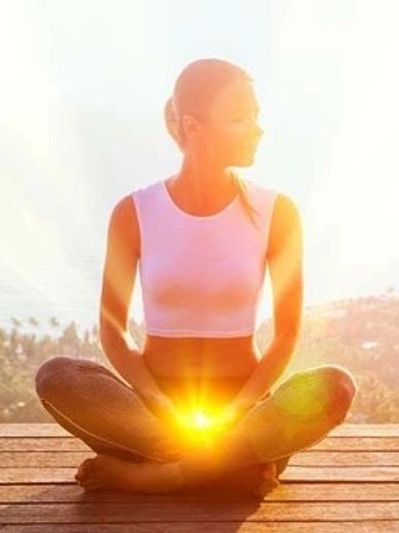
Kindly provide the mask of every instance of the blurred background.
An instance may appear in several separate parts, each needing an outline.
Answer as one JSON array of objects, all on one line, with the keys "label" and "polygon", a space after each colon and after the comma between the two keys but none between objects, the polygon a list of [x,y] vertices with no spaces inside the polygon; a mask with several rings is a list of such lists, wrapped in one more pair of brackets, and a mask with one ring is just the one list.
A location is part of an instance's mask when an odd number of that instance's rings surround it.
[{"label": "blurred background", "polygon": [[[399,3],[394,0],[287,1],[273,0],[224,1],[130,0],[55,0],[1,0],[0,5],[0,53],[2,80],[0,87],[0,235],[1,241],[0,272],[0,421],[49,420],[34,394],[33,379],[39,364],[56,354],[94,359],[111,368],[98,342],[99,299],[109,217],[116,202],[129,192],[176,172],[183,156],[166,131],[162,110],[179,73],[189,62],[202,57],[217,57],[237,63],[251,74],[261,108],[260,123],[265,132],[252,167],[237,168],[242,175],[288,194],[298,205],[303,220],[305,289],[303,333],[294,358],[281,380],[298,369],[325,362],[342,363],[354,373],[361,388],[347,422],[399,422],[399,377],[396,364],[399,354],[399,219],[398,210],[399,78],[397,66]],[[256,336],[262,351],[272,337],[270,281],[267,277]],[[140,280],[138,275],[131,306],[131,330],[138,345],[142,346],[144,335]]]}]

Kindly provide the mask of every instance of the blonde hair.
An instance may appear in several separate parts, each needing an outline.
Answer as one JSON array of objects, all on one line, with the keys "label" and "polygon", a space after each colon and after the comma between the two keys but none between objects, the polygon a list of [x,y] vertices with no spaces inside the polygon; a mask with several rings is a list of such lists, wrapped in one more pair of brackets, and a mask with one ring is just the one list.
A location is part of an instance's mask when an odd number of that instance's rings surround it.
[{"label": "blonde hair", "polygon": [[[239,79],[253,81],[251,77],[241,68],[227,61],[214,58],[196,60],[186,66],[180,74],[175,84],[173,95],[168,98],[164,107],[164,118],[167,130],[178,145],[180,150],[184,153],[185,137],[180,117],[187,113],[201,118],[205,116],[213,99],[225,85]],[[254,214],[259,215],[256,209],[252,206],[248,195],[246,182],[233,170],[232,174],[242,207],[255,226]]]}]

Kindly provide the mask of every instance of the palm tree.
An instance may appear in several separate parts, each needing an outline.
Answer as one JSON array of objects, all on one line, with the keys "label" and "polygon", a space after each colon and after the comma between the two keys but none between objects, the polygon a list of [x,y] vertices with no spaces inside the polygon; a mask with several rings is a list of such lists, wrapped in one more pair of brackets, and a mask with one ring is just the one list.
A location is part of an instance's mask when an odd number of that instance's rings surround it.
[{"label": "palm tree", "polygon": [[18,319],[14,317],[11,317],[11,320],[14,327],[15,328],[17,329],[22,326],[22,322]]},{"label": "palm tree", "polygon": [[39,322],[33,317],[29,317],[28,321],[30,322],[28,323],[37,328],[39,326]]},{"label": "palm tree", "polygon": [[58,328],[60,324],[55,316],[52,316],[49,320],[50,326],[53,328]]}]

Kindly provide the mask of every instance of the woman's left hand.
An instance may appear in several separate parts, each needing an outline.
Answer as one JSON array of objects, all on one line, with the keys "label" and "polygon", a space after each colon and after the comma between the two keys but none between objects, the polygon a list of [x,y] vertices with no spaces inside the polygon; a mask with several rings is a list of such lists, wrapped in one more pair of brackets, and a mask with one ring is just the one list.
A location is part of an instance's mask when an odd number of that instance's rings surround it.
[{"label": "woman's left hand", "polygon": [[220,415],[221,421],[223,425],[232,426],[236,424],[255,404],[256,400],[248,398],[241,398],[237,397],[230,402],[222,411]]}]

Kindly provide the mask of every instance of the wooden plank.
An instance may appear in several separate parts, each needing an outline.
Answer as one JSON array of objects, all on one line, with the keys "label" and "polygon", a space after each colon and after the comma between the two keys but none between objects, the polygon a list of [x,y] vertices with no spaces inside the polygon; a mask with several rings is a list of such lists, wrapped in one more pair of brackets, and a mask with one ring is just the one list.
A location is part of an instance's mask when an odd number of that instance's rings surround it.
[{"label": "wooden plank", "polygon": [[2,423],[0,426],[0,437],[42,437],[71,436],[71,433],[67,432],[63,427],[55,423]]},{"label": "wooden plank", "polygon": [[360,531],[366,533],[388,531],[399,532],[399,438],[399,424],[344,424],[331,431],[327,437],[314,446],[295,454],[281,477],[281,484],[258,502],[239,494],[186,491],[179,493],[151,495],[108,491],[86,493],[73,479],[78,465],[85,457],[94,457],[95,453],[87,445],[55,423],[47,424],[0,424],[0,494],[0,531],[29,533],[44,532],[111,532],[136,531],[145,533],[171,531],[180,533],[203,531],[205,522],[206,529],[218,533],[236,531],[254,533],[266,531],[302,533],[336,533]]},{"label": "wooden plank", "polygon": [[204,529],[210,533],[231,533],[236,530],[242,533],[310,533],[366,533],[399,533],[399,521],[380,521],[369,521],[317,522],[281,522],[276,523],[252,522],[241,523],[233,522],[227,522],[214,524],[209,522],[205,524],[189,522],[157,523],[105,524],[100,523],[84,524],[50,524],[7,526],[0,530],[5,533],[188,533],[203,533]]},{"label": "wooden plank", "polygon": [[371,436],[363,437],[334,437],[327,436],[327,437],[307,450],[319,451],[342,451],[346,450],[361,451],[369,451],[373,450],[378,451],[399,451],[399,439],[394,437],[369,437]]},{"label": "wooden plank", "polygon": [[226,521],[245,522],[306,521],[331,521],[346,520],[357,521],[372,520],[399,521],[399,502],[342,502],[338,505],[334,502],[252,502],[247,502],[237,502],[233,505],[229,502],[204,503],[200,502],[186,502],[184,506],[179,502],[156,503],[143,501],[140,505],[128,503],[104,503],[60,504],[18,504],[0,505],[0,524],[47,523],[86,523],[90,522],[107,523],[158,522],[178,522],[182,521],[199,522],[222,522]]},{"label": "wooden plank", "polygon": [[[36,484],[32,483],[25,485],[0,485],[0,503],[33,503],[37,502],[46,503],[89,502],[136,502],[149,501],[153,502],[162,501],[213,501],[226,499],[230,501],[242,500],[243,496],[219,492],[211,495],[206,492],[185,491],[166,494],[147,494],[131,493],[120,491],[107,490],[92,492],[84,492],[82,488],[76,484]],[[394,483],[355,483],[351,482],[343,483],[324,483],[320,482],[308,483],[287,483],[283,481],[280,485],[264,497],[266,501],[334,501],[338,502],[359,501],[399,501],[399,492],[398,485]]]},{"label": "wooden plank", "polygon": [[353,424],[345,423],[338,426],[331,431],[328,435],[335,436],[365,436],[382,437],[386,436],[395,437],[399,437],[399,424],[395,423],[377,424]]},{"label": "wooden plank", "polygon": [[78,467],[83,460],[96,457],[95,451],[81,452],[45,451],[40,451],[38,452],[0,452],[0,468],[8,467],[21,468],[41,468],[44,464],[47,468],[52,467]]},{"label": "wooden plank", "polygon": [[[4,437],[0,438],[0,451],[50,451],[54,450],[65,451],[92,451],[88,445],[78,438],[73,435],[68,437]],[[346,450],[351,451],[399,451],[399,438],[391,437],[333,437],[327,436],[309,449],[301,451],[304,453],[315,451],[342,451]]]},{"label": "wooden plank", "polygon": [[[382,466],[399,467],[399,452],[365,452],[345,451],[333,452],[301,451],[293,455],[290,459],[288,465],[291,466],[310,466],[329,467],[348,466],[352,467],[359,466]],[[87,458],[95,458],[97,454],[93,451],[81,452],[77,451],[69,452],[54,450],[52,451],[18,452],[0,452],[0,467],[32,468],[51,467],[76,467]]]},{"label": "wooden plank", "polygon": [[337,452],[320,452],[314,451],[300,452],[293,455],[288,464],[292,466],[314,466],[318,465],[322,467],[333,466],[348,466],[352,467],[359,466],[399,466],[399,452],[383,452],[373,451],[369,452],[349,451],[346,450]]},{"label": "wooden plank", "polygon": [[[357,482],[399,482],[399,470],[397,467],[381,466],[376,465],[373,467],[359,467],[345,466],[339,467],[303,466],[292,466],[288,465],[286,470],[281,474],[281,480],[288,481],[305,481],[310,482],[317,481],[336,482],[340,481]],[[74,478],[77,468],[59,467],[49,468],[45,467],[39,468],[24,468],[4,467],[0,469],[0,484],[37,483],[60,483],[71,482],[76,483]]]},{"label": "wooden plank", "polygon": [[32,451],[50,451],[54,450],[65,451],[92,451],[89,446],[77,437],[2,437],[0,440],[0,452],[9,451],[23,451],[27,452]]},{"label": "wooden plank", "polygon": [[[0,437],[18,437],[46,436],[50,437],[61,436],[71,436],[71,433],[67,432],[63,427],[55,423],[4,423],[0,425]],[[355,424],[344,423],[331,430],[328,435],[331,436],[346,436],[359,437],[363,436],[378,437],[399,437],[399,424],[392,423],[382,424]]]},{"label": "wooden plank", "polygon": [[342,481],[360,482],[364,481],[387,482],[399,482],[399,469],[396,467],[381,467],[377,465],[373,467],[333,467],[288,467],[281,475],[281,480],[288,481],[306,481],[310,482],[317,481],[331,482]]}]

